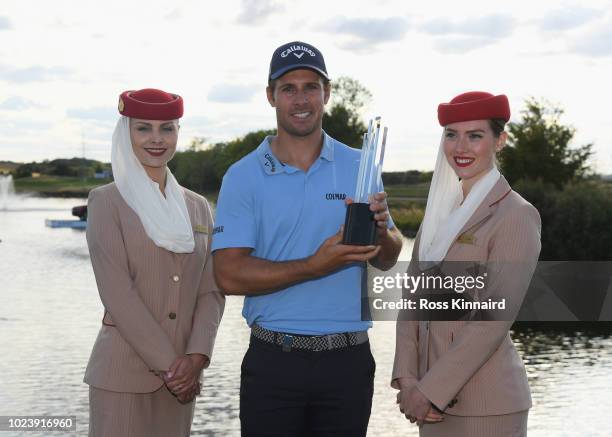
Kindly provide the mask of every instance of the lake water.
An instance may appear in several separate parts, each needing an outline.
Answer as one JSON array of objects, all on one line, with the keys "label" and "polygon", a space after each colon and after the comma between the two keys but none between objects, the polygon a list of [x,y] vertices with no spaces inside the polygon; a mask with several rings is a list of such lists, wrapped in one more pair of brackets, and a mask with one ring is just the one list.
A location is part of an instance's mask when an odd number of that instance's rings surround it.
[{"label": "lake water", "polygon": [[[83,231],[45,228],[44,218],[70,218],[70,208],[84,201],[76,199],[29,199],[10,202],[7,211],[0,211],[0,415],[76,415],[78,436],[86,435],[88,419],[88,388],[81,380],[90,351],[100,325],[102,313]],[[512,335],[527,367],[534,403],[529,422],[529,436],[612,436],[612,328],[588,329],[583,326],[564,329],[519,329]],[[205,372],[204,396],[198,399],[192,434],[210,436],[239,436],[238,404],[240,363],[248,343],[249,331],[240,314],[242,299],[230,296],[219,332],[212,367]],[[395,404],[395,391],[388,386],[393,361],[395,329],[393,322],[376,322],[371,334],[372,349],[377,361],[374,402],[368,436],[417,436],[416,427],[403,418]],[[18,434],[0,432],[1,437]]]}]

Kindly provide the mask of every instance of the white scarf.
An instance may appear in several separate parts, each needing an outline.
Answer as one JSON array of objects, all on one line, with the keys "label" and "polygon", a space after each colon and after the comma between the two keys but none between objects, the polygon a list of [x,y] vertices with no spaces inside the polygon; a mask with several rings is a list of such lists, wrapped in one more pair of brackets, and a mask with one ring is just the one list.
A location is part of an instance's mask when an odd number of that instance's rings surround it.
[{"label": "white scarf", "polygon": [[439,263],[444,259],[450,247],[457,238],[459,233],[490,191],[498,181],[501,175],[495,166],[485,175],[476,182],[462,203],[461,202],[463,197],[461,184],[453,169],[448,162],[443,149],[443,138],[439,150],[427,201],[426,209],[421,231],[419,250],[419,261]]},{"label": "white scarf", "polygon": [[176,253],[193,253],[195,245],[192,227],[183,191],[169,169],[166,169],[166,177],[165,198],[161,193],[158,184],[150,179],[141,163],[133,152],[129,128],[129,117],[121,116],[117,123],[113,136],[112,143],[111,161],[114,180],[119,191],[124,200],[138,216],[148,236],[157,246]]}]

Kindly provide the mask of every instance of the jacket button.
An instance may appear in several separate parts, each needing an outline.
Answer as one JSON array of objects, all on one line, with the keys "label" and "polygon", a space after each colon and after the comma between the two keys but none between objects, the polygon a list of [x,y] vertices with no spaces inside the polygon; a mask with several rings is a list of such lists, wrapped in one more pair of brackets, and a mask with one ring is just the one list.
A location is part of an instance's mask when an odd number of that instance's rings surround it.
[{"label": "jacket button", "polygon": [[457,398],[453,399],[448,405],[448,408],[452,408],[458,401],[458,399]]},{"label": "jacket button", "polygon": [[178,275],[174,275],[173,274],[172,279],[174,282],[179,282],[180,278]]},{"label": "jacket button", "polygon": [[170,317],[168,318],[172,320],[176,319],[176,313],[172,312],[170,313],[169,313],[168,317]]}]

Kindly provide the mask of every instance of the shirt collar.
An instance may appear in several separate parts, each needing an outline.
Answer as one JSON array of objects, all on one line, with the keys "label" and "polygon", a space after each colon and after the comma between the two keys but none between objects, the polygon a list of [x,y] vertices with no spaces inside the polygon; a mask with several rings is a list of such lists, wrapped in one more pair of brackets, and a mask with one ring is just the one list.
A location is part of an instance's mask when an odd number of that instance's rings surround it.
[{"label": "shirt collar", "polygon": [[[270,147],[272,136],[267,136],[258,147],[257,150],[257,155],[261,165],[265,172],[269,175],[277,174],[285,172],[289,174],[299,170],[294,167],[282,163],[273,153]],[[328,161],[334,161],[334,140],[323,131],[323,143],[319,157]]]},{"label": "shirt collar", "polygon": [[334,161],[334,139],[327,134],[327,133],[323,131],[324,140],[323,141],[323,146],[321,152],[320,157],[325,159],[328,161]]}]

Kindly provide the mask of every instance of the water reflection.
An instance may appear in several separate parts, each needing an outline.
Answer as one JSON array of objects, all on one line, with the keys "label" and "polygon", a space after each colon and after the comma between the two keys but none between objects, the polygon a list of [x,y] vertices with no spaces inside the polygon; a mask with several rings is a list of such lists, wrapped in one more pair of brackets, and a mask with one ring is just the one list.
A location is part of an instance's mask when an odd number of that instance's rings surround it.
[{"label": "water reflection", "polygon": [[612,379],[612,325],[608,323],[564,323],[516,324],[514,336],[518,348],[526,364],[534,405],[530,415],[530,430],[533,435],[576,436],[580,435],[605,436],[612,435],[612,416],[606,413],[612,405],[611,399]]},{"label": "water reflection", "polygon": [[[77,416],[77,435],[86,435],[88,414],[87,387],[82,381],[84,368],[100,325],[102,310],[88,256],[84,232],[70,229],[51,229],[44,226],[44,218],[70,218],[70,208],[82,200],[58,199],[26,199],[20,211],[0,212],[0,355],[0,415],[17,414],[71,414]],[[512,336],[525,361],[535,405],[530,414],[529,436],[608,436],[612,435],[612,340],[612,325],[564,324],[516,324]],[[230,297],[219,333],[212,366],[205,373],[204,396],[198,400],[192,435],[221,436],[239,436],[238,402],[240,361],[247,347],[249,332],[240,314],[242,298]],[[394,322],[376,322],[371,332],[373,352],[377,360],[374,401],[369,436],[417,436],[416,427],[399,414],[395,401],[395,393],[388,385],[391,372],[395,339]],[[411,248],[407,244],[402,258],[407,258]]]}]

